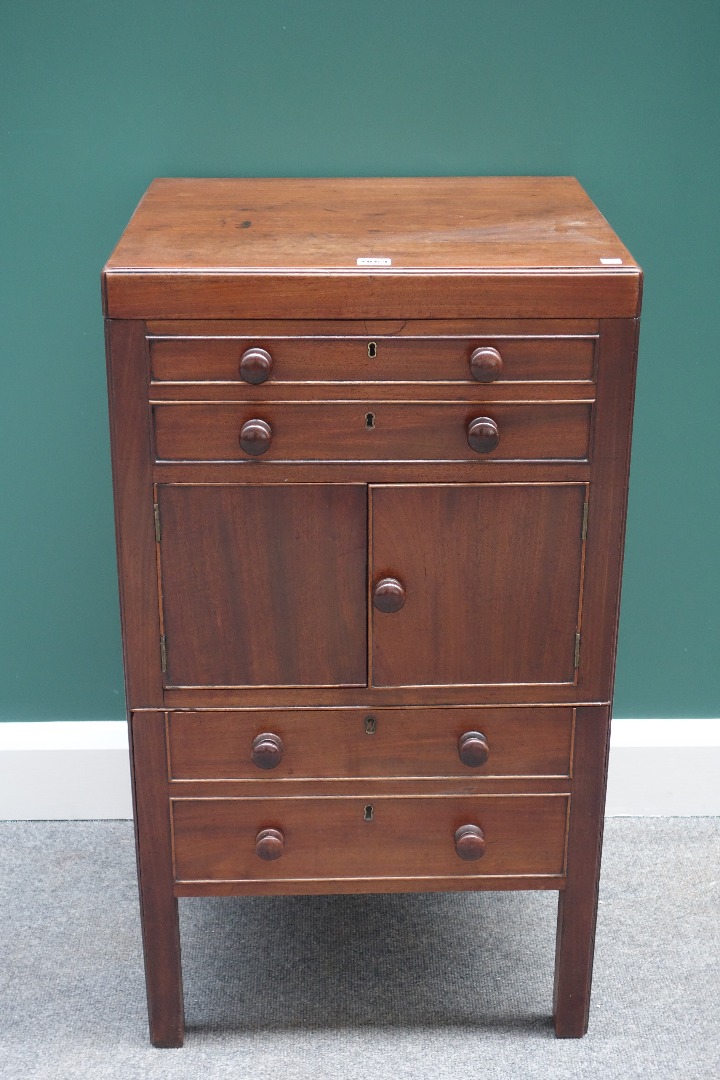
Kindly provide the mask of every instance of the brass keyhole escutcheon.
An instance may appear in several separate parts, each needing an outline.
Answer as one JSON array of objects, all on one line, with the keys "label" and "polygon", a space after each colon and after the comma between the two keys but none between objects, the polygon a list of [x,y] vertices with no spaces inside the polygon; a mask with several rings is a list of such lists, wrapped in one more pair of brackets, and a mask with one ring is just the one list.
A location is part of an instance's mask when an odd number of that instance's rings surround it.
[{"label": "brass keyhole escutcheon", "polygon": [[365,424],[367,429],[375,429],[375,414],[370,412],[365,415]]},{"label": "brass keyhole escutcheon", "polygon": [[377,357],[377,344],[374,340],[368,343],[367,350],[368,357],[372,359]]},{"label": "brass keyhole escutcheon", "polygon": [[377,723],[376,718],[370,716],[365,719],[365,732],[370,735],[375,734],[377,729]]},{"label": "brass keyhole escutcheon", "polygon": [[369,804],[364,807],[364,819],[367,823],[373,819],[374,809],[372,805]]}]

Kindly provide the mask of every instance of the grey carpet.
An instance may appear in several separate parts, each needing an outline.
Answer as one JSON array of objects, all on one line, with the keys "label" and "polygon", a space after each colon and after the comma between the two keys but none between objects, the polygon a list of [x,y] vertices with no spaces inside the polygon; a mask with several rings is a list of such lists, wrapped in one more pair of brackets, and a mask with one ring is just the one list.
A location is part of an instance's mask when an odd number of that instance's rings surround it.
[{"label": "grey carpet", "polygon": [[341,1080],[519,1078],[630,1080],[718,1080],[720,1076],[720,880],[720,819],[612,819],[607,826],[590,1033],[581,1041],[555,1041],[550,1023],[556,894],[473,894],[184,900],[181,909],[188,1035],[182,1050],[156,1050],[147,1043],[131,824],[127,822],[29,822],[0,824],[0,879],[2,951],[0,957],[0,1075],[3,1080],[128,1080],[237,1078],[241,1080]]}]

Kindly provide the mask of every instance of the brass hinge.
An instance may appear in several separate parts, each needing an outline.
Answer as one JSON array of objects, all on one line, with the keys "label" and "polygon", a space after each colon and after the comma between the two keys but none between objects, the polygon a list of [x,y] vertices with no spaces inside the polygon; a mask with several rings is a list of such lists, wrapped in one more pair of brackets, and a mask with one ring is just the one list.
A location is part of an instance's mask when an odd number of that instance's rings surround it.
[{"label": "brass hinge", "polygon": [[156,501],[154,504],[154,518],[155,538],[157,543],[159,543],[161,539],[161,530],[160,519],[159,506]]},{"label": "brass hinge", "polygon": [[581,537],[582,541],[585,541],[587,536],[588,514],[589,506],[589,502],[586,500],[584,504],[583,511],[582,522]]},{"label": "brass hinge", "polygon": [[576,632],[575,637],[574,662],[574,668],[576,672],[579,667],[580,655],[581,636],[580,632]]},{"label": "brass hinge", "polygon": [[167,655],[166,638],[163,634],[160,638],[161,669],[164,674],[167,670]]}]

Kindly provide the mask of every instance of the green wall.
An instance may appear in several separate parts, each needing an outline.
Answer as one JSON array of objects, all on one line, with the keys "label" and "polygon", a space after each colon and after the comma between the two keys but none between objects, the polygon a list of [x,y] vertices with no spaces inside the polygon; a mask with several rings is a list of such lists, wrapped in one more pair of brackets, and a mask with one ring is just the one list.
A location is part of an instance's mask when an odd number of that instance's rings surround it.
[{"label": "green wall", "polygon": [[719,269],[718,240],[720,5],[714,0],[581,3],[390,0],[264,0],[260,2],[139,0],[31,0],[3,6],[0,27],[0,145],[2,149],[2,313],[0,325],[3,489],[0,563],[3,579],[0,661],[2,719],[120,718],[123,702],[98,272],[147,184],[154,176],[501,174],[575,174],[647,271],[616,703],[616,716],[718,716],[719,523],[717,422]]}]

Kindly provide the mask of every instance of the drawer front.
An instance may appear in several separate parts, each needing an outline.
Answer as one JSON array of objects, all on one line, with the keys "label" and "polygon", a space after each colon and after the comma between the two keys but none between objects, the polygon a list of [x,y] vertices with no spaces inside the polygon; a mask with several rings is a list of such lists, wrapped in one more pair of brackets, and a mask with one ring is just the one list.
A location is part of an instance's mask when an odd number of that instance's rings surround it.
[{"label": "drawer front", "polygon": [[[354,403],[155,404],[153,408],[156,460],[161,461],[255,461],[296,462],[386,461],[589,460],[591,409],[589,402],[541,404],[398,404],[382,402],[358,402]],[[480,451],[469,445],[479,417],[490,422],[479,426]]]},{"label": "drawer front", "polygon": [[[445,381],[477,384],[471,370],[471,357],[478,348],[493,348],[501,360],[487,367],[480,381],[512,382],[543,381],[593,382],[594,374],[595,337],[446,337],[437,338],[409,337],[326,337],[196,338],[192,337],[150,338],[151,377],[156,381],[215,381],[248,383],[243,374],[269,382],[322,382]],[[260,372],[245,355],[253,349],[263,349],[270,359],[263,358]]]},{"label": "drawer front", "polygon": [[244,712],[173,712],[168,714],[170,773],[174,780],[230,779],[362,779],[392,777],[535,776],[569,776],[574,711],[570,708],[505,708],[501,709],[429,708],[368,710],[355,708],[315,710],[263,710]]},{"label": "drawer front", "polygon": [[[470,876],[559,875],[563,873],[568,797],[564,795],[520,796],[391,796],[369,799],[346,797],[254,799],[172,799],[175,877],[177,881],[239,881],[305,879]],[[486,853],[472,862],[460,857],[456,849],[456,831],[470,824],[481,831]],[[276,830],[274,841],[276,858],[268,862],[257,853],[265,830]]]}]

